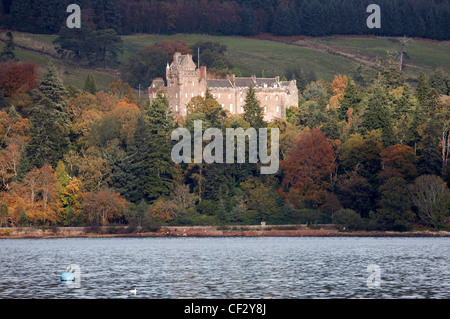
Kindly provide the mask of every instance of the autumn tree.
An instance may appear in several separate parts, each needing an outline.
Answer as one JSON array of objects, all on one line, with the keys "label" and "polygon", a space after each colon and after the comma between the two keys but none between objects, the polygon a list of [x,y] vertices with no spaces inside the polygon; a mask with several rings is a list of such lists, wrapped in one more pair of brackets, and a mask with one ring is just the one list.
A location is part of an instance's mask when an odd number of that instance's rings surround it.
[{"label": "autumn tree", "polygon": [[382,150],[380,154],[381,160],[382,171],[378,174],[378,178],[386,180],[392,177],[401,177],[410,182],[414,180],[417,173],[415,164],[417,160],[413,149],[409,146],[397,144],[388,147]]},{"label": "autumn tree", "polygon": [[4,62],[0,64],[0,89],[6,98],[11,98],[20,93],[25,93],[29,92],[34,89],[38,86],[37,65],[31,62]]},{"label": "autumn tree", "polygon": [[192,54],[192,50],[189,46],[184,40],[177,39],[173,40],[164,40],[157,43],[153,46],[161,50],[167,54],[167,60],[170,61],[172,60],[174,54],[177,52],[181,53],[183,55],[188,54]]},{"label": "autumn tree", "polygon": [[78,177],[82,182],[82,190],[85,192],[94,192],[100,189],[106,188],[111,177],[111,168],[109,162],[103,157],[101,151],[97,148],[91,147],[83,150],[79,153],[72,150],[65,155],[64,160],[67,164],[68,173],[72,176]]},{"label": "autumn tree", "polygon": [[333,94],[330,98],[329,103],[330,108],[335,109],[339,108],[341,104],[341,102],[344,96],[344,92],[349,83],[347,76],[343,76],[339,75],[340,76],[335,76],[334,81],[333,79],[332,86]]},{"label": "autumn tree", "polygon": [[57,190],[57,180],[52,167],[48,164],[44,164],[41,168],[34,168],[28,172],[23,180],[23,185],[17,185],[15,191],[17,196],[22,198],[26,204],[26,208],[25,209],[29,222],[36,225],[47,225],[56,224],[60,221],[60,217],[59,209],[60,203]]},{"label": "autumn tree", "polygon": [[298,137],[287,155],[286,159],[281,162],[281,166],[283,169],[284,177],[282,183],[287,189],[291,188],[295,189],[304,201],[315,207],[323,203],[325,192],[331,188],[331,177],[336,165],[335,160],[335,154],[331,145],[327,140],[324,134],[318,129],[314,128],[310,130],[306,128]]},{"label": "autumn tree", "polygon": [[127,201],[119,195],[120,194],[109,188],[105,188],[96,191],[87,193],[83,201],[83,210],[86,215],[86,220],[93,225],[100,225],[105,226],[110,222],[121,217],[127,209]]},{"label": "autumn tree", "polygon": [[109,92],[116,96],[121,100],[123,100],[129,103],[136,103],[137,101],[136,97],[131,86],[127,83],[122,82],[121,80],[117,80],[117,81],[111,83],[108,88]]}]

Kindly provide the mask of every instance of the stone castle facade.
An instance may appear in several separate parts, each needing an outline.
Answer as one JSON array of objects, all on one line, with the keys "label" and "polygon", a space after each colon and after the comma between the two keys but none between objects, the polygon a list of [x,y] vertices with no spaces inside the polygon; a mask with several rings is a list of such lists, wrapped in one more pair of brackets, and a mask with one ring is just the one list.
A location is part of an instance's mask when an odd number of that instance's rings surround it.
[{"label": "stone castle facade", "polygon": [[148,90],[150,102],[155,98],[158,91],[168,97],[169,104],[175,117],[181,117],[186,116],[187,110],[186,106],[194,96],[205,96],[207,88],[219,104],[231,114],[240,114],[244,112],[243,108],[247,91],[250,85],[253,85],[256,97],[264,109],[264,120],[270,121],[276,118],[286,118],[286,109],[292,106],[298,107],[298,91],[295,80],[289,81],[280,81],[279,77],[271,78],[241,77],[229,76],[225,79],[207,79],[206,67],[204,65],[197,68],[190,54],[184,55],[175,52],[172,63],[167,65],[166,72],[166,82],[161,78],[154,79]]}]

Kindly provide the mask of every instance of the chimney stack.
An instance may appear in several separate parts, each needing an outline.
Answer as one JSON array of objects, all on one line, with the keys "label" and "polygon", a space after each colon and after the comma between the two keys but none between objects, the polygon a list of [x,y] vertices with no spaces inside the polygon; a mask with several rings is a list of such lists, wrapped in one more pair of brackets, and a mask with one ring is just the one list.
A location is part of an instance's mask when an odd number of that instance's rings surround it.
[{"label": "chimney stack", "polygon": [[200,66],[200,79],[205,79],[206,81],[207,74],[207,70],[206,66]]}]

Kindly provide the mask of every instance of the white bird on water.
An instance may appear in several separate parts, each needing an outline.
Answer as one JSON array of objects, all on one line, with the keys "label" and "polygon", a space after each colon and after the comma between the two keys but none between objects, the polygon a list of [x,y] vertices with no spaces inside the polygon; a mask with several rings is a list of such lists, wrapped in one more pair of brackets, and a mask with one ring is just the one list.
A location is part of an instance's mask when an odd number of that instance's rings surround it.
[{"label": "white bird on water", "polygon": [[135,295],[136,295],[137,291],[136,287],[134,290],[129,290],[129,292]]}]

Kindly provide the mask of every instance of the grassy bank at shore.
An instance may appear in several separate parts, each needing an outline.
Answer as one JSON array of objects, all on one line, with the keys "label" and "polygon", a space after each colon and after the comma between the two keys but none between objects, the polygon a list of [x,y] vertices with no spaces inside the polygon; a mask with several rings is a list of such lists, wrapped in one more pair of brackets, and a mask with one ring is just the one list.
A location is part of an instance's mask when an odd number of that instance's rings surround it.
[{"label": "grassy bank at shore", "polygon": [[314,229],[310,229],[304,225],[294,226],[251,226],[227,227],[197,226],[182,226],[156,227],[152,229],[148,229],[120,227],[65,227],[43,228],[28,227],[6,228],[0,228],[0,238],[78,238],[121,237],[450,237],[450,231],[441,231],[419,230],[402,232],[388,231],[358,231],[342,232],[332,228],[327,225],[323,228]]}]

